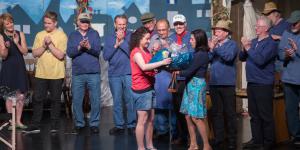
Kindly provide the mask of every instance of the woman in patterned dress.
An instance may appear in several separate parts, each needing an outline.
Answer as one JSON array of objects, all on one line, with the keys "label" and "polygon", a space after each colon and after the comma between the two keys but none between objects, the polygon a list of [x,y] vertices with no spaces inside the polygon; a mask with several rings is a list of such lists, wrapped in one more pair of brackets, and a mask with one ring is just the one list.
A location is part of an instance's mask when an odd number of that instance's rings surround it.
[{"label": "woman in patterned dress", "polygon": [[188,78],[187,79],[188,83],[184,91],[183,99],[181,105],[180,112],[184,114],[186,119],[189,133],[190,137],[190,146],[188,150],[198,150],[199,148],[197,144],[195,128],[196,126],[199,131],[203,141],[203,150],[212,150],[209,144],[208,139],[205,123],[206,113],[207,112],[206,107],[206,85],[205,78],[208,65],[209,61],[208,56],[208,45],[206,33],[200,29],[196,30],[192,31],[190,42],[192,46],[195,50],[194,57],[190,66],[185,70],[175,72],[181,76]]}]

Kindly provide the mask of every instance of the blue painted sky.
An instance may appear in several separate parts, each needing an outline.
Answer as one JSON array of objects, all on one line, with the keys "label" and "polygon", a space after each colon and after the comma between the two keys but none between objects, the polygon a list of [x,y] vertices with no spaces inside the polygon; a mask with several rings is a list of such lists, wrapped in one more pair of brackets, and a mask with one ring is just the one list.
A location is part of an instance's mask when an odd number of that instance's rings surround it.
[{"label": "blue painted sky", "polygon": [[43,13],[40,12],[45,12],[51,0],[0,0],[0,11],[1,13],[6,11],[6,8],[11,7],[15,7],[13,6],[18,5],[22,8],[23,8],[26,13],[32,18],[35,23],[38,23],[43,16]]},{"label": "blue painted sky", "polygon": [[[127,8],[133,3],[135,3],[141,12],[142,13],[149,11],[150,0],[91,0],[90,5],[94,10],[100,10],[101,14],[108,14],[114,17],[115,15],[124,13],[124,10],[121,8]],[[42,18],[44,13],[40,13],[45,11],[51,1],[52,0],[0,0],[0,13],[6,12],[7,7],[13,7],[16,5],[20,5],[20,7],[24,9],[26,13],[30,16],[35,23],[38,23]],[[68,20],[73,13],[77,6],[75,0],[60,0],[60,6],[59,10],[64,22],[68,21]]]}]

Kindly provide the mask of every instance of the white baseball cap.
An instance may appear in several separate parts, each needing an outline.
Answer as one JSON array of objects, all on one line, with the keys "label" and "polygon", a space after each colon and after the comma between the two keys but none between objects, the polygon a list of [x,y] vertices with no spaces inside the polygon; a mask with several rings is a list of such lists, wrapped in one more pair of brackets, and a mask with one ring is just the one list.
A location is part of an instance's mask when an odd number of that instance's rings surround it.
[{"label": "white baseball cap", "polygon": [[173,17],[173,22],[172,20],[173,24],[176,22],[180,22],[185,23],[186,21],[186,20],[185,16],[181,14],[178,14]]}]

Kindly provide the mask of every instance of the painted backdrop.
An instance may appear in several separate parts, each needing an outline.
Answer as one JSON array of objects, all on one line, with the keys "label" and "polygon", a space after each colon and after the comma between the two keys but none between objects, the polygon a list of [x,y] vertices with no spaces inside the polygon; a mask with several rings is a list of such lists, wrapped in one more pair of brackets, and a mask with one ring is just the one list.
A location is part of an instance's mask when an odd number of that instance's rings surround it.
[{"label": "painted backdrop", "polygon": [[[93,27],[98,30],[101,37],[113,31],[113,19],[115,15],[125,13],[129,19],[129,29],[135,29],[141,25],[140,18],[141,14],[149,11],[154,13],[158,19],[161,18],[166,18],[170,21],[173,16],[179,13],[184,14],[187,18],[188,26],[189,30],[200,28],[210,32],[210,0],[91,0],[90,5],[93,9]],[[44,12],[49,10],[57,12],[59,15],[59,26],[68,34],[75,29],[74,22],[75,10],[77,6],[75,0],[0,0],[0,13],[7,12],[11,13],[14,16],[15,20],[16,29],[24,32],[26,36],[28,46],[32,46],[35,34],[43,28],[43,21],[42,19]]]}]

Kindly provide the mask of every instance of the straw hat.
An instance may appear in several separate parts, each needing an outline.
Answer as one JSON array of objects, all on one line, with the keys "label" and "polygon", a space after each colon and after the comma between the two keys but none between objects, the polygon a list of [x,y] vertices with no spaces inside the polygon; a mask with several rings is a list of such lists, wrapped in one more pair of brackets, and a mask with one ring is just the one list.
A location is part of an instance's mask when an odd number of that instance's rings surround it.
[{"label": "straw hat", "polygon": [[264,9],[262,13],[262,14],[266,15],[274,11],[279,11],[276,4],[273,2],[269,2],[265,3]]},{"label": "straw hat", "polygon": [[212,27],[213,30],[217,29],[221,29],[228,32],[231,32],[231,28],[228,26],[233,22],[230,20],[219,20],[214,27]]}]

